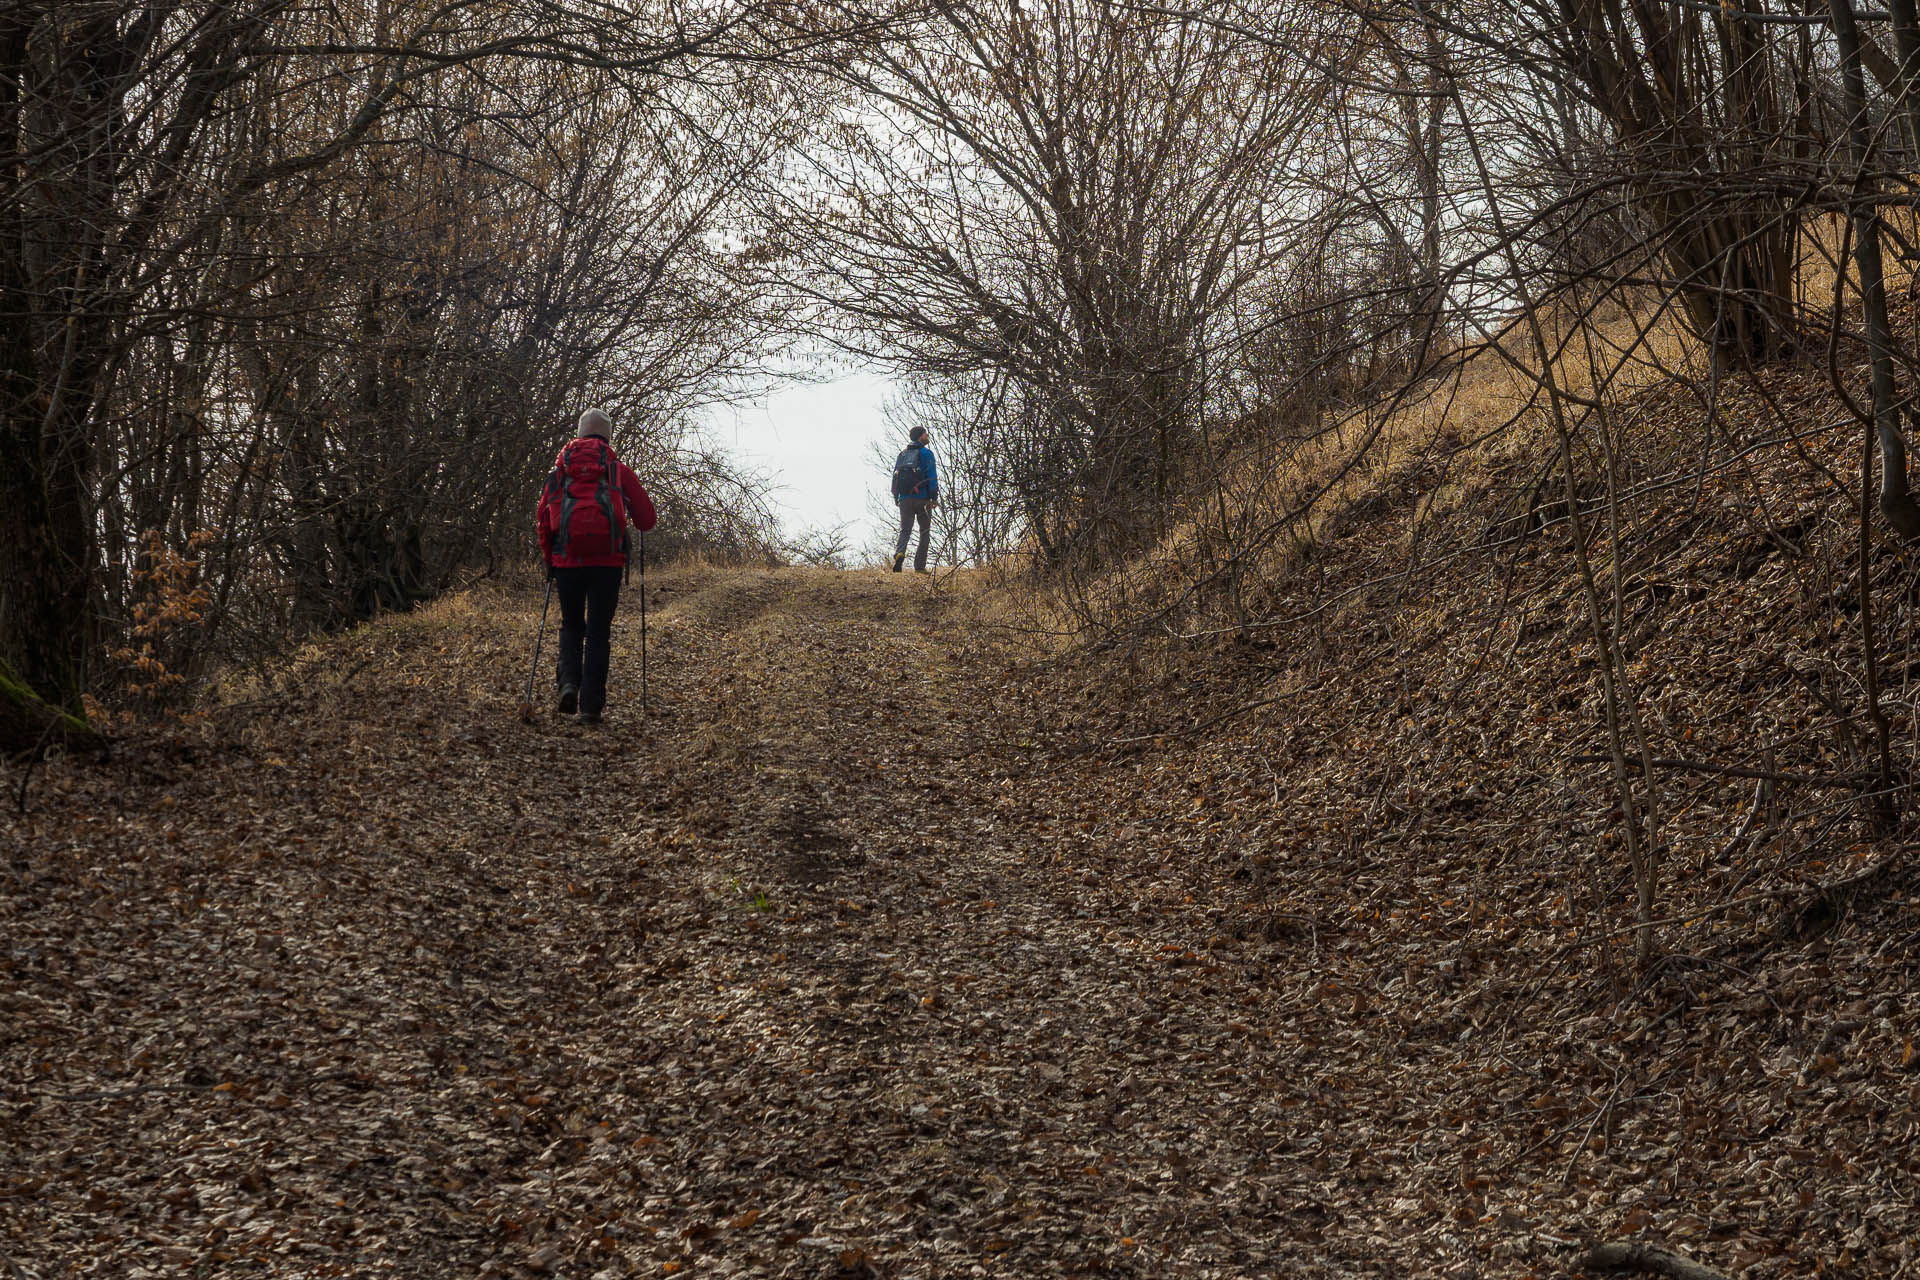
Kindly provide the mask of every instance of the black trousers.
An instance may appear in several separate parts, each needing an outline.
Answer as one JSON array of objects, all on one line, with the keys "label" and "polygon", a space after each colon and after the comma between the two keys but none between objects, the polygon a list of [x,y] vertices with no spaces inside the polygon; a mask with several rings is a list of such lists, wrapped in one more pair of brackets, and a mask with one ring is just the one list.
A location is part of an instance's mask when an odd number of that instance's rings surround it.
[{"label": "black trousers", "polygon": [[610,654],[611,628],[619,597],[624,568],[612,567],[557,568],[553,573],[561,610],[556,679],[558,688],[577,687],[580,713],[600,714],[605,706]]}]

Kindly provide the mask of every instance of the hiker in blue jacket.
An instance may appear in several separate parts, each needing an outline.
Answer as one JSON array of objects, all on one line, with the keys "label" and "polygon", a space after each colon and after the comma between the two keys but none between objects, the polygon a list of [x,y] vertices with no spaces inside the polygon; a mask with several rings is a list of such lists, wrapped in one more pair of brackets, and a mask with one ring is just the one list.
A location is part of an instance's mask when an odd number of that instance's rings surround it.
[{"label": "hiker in blue jacket", "polygon": [[919,524],[919,541],[915,556],[915,572],[927,572],[932,507],[937,500],[939,488],[935,456],[927,444],[930,435],[925,427],[917,426],[910,431],[910,443],[897,458],[892,481],[892,493],[900,512],[899,534],[891,571],[901,573],[914,522]]}]

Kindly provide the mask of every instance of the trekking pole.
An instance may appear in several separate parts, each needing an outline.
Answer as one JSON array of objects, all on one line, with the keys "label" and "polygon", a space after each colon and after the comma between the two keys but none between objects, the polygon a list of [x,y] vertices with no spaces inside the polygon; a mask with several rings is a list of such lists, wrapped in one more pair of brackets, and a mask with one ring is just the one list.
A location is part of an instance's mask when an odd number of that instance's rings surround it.
[{"label": "trekking pole", "polygon": [[642,691],[642,710],[643,718],[649,714],[648,698],[647,651],[647,605],[645,577],[644,532],[639,532],[637,541],[639,566],[641,619],[642,626],[640,651],[641,657]]},{"label": "trekking pole", "polygon": [[540,649],[544,634],[544,625],[547,617],[553,589],[553,579],[549,575],[533,657],[521,710],[521,718],[528,722],[534,721],[533,684],[538,668]]}]

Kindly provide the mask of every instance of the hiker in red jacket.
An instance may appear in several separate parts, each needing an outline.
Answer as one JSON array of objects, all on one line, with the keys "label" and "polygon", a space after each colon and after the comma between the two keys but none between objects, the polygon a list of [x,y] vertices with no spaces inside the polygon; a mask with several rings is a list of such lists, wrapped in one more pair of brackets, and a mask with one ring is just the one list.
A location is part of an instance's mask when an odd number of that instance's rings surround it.
[{"label": "hiker in red jacket", "polygon": [[656,525],[654,504],[632,471],[613,454],[609,444],[610,418],[600,409],[589,409],[579,420],[578,437],[560,449],[536,510],[540,546],[560,600],[562,621],[557,656],[558,713],[578,713],[582,724],[600,724],[605,706],[612,621],[628,556],[628,522],[644,533]]}]

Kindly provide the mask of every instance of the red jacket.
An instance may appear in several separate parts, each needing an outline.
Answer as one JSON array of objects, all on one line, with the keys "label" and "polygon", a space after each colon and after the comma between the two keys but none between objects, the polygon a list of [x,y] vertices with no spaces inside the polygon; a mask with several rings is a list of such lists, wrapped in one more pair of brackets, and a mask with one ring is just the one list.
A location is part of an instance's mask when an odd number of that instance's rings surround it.
[{"label": "red jacket", "polygon": [[578,437],[560,450],[542,491],[536,518],[539,541],[545,562],[556,568],[622,566],[627,562],[627,522],[644,532],[654,528],[657,518],[653,502],[632,471],[615,457],[607,443],[596,436]]}]

